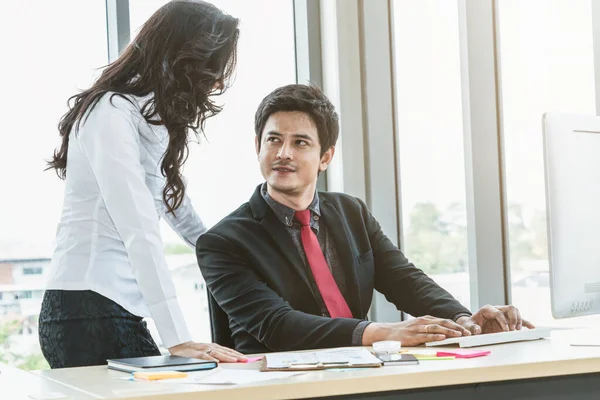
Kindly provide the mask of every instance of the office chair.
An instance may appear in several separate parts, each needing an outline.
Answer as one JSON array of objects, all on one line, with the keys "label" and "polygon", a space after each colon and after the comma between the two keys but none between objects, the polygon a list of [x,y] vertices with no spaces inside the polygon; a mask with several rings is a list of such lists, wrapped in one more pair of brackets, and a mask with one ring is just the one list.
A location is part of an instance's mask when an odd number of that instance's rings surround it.
[{"label": "office chair", "polygon": [[218,304],[208,289],[207,288],[208,303],[208,307],[211,323],[211,334],[213,342],[229,348],[234,348],[234,343],[232,337],[232,333],[229,326],[229,320],[227,315]]}]

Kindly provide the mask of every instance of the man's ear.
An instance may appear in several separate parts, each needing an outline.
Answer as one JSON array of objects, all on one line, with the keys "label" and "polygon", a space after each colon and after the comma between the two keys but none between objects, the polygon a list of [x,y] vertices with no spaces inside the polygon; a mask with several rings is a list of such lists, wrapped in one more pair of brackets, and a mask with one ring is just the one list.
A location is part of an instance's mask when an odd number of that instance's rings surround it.
[{"label": "man's ear", "polygon": [[255,146],[256,154],[258,155],[260,151],[260,144],[258,135],[256,135],[255,138]]},{"label": "man's ear", "polygon": [[335,147],[331,146],[321,157],[319,168],[320,173],[321,172],[325,171],[332,160],[335,152]]}]

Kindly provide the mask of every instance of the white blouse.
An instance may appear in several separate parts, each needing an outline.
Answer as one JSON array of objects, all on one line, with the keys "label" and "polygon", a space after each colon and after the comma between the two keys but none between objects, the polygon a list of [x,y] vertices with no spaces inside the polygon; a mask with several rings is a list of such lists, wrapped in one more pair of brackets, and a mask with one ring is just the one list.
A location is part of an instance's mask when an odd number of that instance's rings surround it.
[{"label": "white blouse", "polygon": [[145,121],[139,109],[149,99],[129,96],[133,104],[119,96],[109,97],[114,93],[107,93],[101,98],[77,131],[71,131],[68,149],[66,183],[62,215],[57,229],[56,246],[52,259],[48,289],[77,290],[92,290],[116,302],[134,315],[153,318],[164,345],[169,347],[192,340],[176,297],[175,288],[166,263],[159,228],[159,217],[164,217],[168,223],[190,246],[194,247],[197,239],[206,229],[187,196],[174,216],[167,211],[162,199],[165,180],[160,170],[160,163],[168,142],[168,134],[165,126],[152,126]]}]

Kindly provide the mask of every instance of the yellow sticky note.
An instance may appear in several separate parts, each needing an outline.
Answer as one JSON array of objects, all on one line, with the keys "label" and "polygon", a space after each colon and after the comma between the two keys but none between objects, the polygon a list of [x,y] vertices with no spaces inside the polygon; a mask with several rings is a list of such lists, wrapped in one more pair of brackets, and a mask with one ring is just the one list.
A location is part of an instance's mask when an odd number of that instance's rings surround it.
[{"label": "yellow sticky note", "polygon": [[415,355],[415,357],[419,360],[453,360],[456,358],[453,356],[442,356],[440,357],[436,356],[420,355]]},{"label": "yellow sticky note", "polygon": [[133,375],[135,379],[152,380],[172,379],[177,378],[182,378],[187,377],[187,373],[180,372],[176,371],[160,371],[156,372],[135,372]]},{"label": "yellow sticky note", "polygon": [[454,360],[456,356],[437,356],[437,351],[426,350],[422,350],[420,349],[418,350],[411,350],[407,351],[408,354],[412,354],[413,355],[419,360]]}]

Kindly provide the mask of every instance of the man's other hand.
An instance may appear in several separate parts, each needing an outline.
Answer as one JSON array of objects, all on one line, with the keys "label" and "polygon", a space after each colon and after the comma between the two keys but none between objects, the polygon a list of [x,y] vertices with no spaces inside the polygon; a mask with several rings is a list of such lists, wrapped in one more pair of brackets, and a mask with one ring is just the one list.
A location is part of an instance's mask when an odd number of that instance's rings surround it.
[{"label": "man's other hand", "polygon": [[473,334],[505,332],[519,330],[524,326],[530,329],[536,328],[532,323],[522,318],[518,309],[512,305],[504,306],[497,306],[485,305],[471,316],[463,316],[457,319],[457,323],[469,331]]}]

